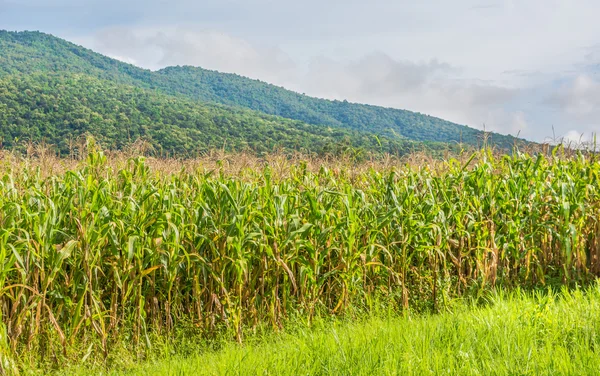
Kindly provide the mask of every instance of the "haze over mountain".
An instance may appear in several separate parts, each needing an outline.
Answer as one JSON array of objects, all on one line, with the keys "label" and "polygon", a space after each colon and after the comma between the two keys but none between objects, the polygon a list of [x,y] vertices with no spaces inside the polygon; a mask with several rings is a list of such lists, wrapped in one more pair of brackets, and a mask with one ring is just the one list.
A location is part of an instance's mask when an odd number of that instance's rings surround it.
[{"label": "haze over mountain", "polygon": [[[0,77],[6,90],[0,96],[0,105],[14,110],[5,111],[0,121],[3,131],[4,145],[14,144],[16,139],[24,137],[34,141],[44,138],[59,141],[58,135],[94,130],[111,145],[119,147],[136,136],[156,137],[160,131],[162,141],[168,134],[183,136],[180,149],[187,151],[219,147],[228,139],[235,145],[263,151],[270,146],[301,147],[316,151],[326,150],[325,144],[343,142],[354,147],[373,148],[391,152],[405,149],[408,141],[481,144],[484,135],[482,131],[410,111],[313,98],[256,80],[193,67],[171,67],[154,72],[112,59],[48,34],[37,32],[13,32],[1,31],[0,36]],[[489,138],[492,144],[508,149],[519,141],[513,137],[494,134]],[[157,146],[176,151],[177,136],[173,140]],[[209,114],[212,122],[200,121],[191,113]],[[316,142],[310,138],[330,137],[329,142]],[[270,130],[257,131],[266,122]],[[263,142],[266,131],[271,137],[265,138],[274,142]],[[120,134],[105,130],[108,125]],[[127,137],[123,138],[123,129],[129,129]],[[72,114],[78,111],[85,115],[78,117]],[[76,111],[75,103],[84,105]]]}]

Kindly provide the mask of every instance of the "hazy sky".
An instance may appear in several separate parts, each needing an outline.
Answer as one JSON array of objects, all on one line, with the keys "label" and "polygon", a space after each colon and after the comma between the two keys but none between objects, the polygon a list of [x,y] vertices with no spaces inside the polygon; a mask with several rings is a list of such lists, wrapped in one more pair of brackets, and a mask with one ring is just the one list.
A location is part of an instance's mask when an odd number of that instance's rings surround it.
[{"label": "hazy sky", "polygon": [[277,0],[0,0],[0,29],[19,30],[38,30],[51,33],[119,59],[151,69],[172,65],[193,65],[256,78],[314,96],[341,99],[419,111],[473,127],[513,134],[540,141],[554,136],[576,139],[600,130],[600,3],[596,0],[504,0],[424,0],[420,1],[388,0],[309,0],[299,1]]}]

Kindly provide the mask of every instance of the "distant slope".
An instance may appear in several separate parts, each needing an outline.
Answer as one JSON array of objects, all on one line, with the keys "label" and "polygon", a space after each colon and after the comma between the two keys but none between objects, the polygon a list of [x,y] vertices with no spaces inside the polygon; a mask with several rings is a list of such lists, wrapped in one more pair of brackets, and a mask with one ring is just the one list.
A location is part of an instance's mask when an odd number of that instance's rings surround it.
[{"label": "distant slope", "polygon": [[[12,32],[0,31],[0,76],[18,73],[27,74],[34,72],[60,72],[83,73],[97,78],[135,86],[200,101],[243,107],[316,125],[342,128],[371,133],[390,138],[420,141],[461,142],[472,145],[480,145],[484,132],[433,117],[409,111],[313,98],[258,81],[231,74],[225,74],[192,67],[172,67],[154,72],[115,60],[47,34],[36,32]],[[524,142],[513,137],[493,134],[490,140],[492,144],[509,149],[516,142]]]},{"label": "distant slope", "polygon": [[[92,134],[106,147],[113,149],[122,149],[140,138],[146,139],[157,153],[181,156],[192,156],[217,148],[240,151],[244,150],[260,153],[276,150],[323,154],[337,154],[359,150],[376,153],[383,152],[401,154],[424,149],[425,145],[403,140],[380,138],[361,132],[317,126],[243,109],[203,103],[97,78],[81,73],[60,73],[52,74],[40,72],[27,75],[20,73],[0,78],[0,142],[3,147],[14,148],[22,147],[24,141],[44,141],[57,147],[62,154],[68,154],[81,135]],[[443,144],[430,144],[431,148],[440,150],[446,148]]]},{"label": "distant slope", "polygon": [[[481,144],[484,132],[420,113],[384,107],[314,98],[259,81],[232,74],[226,74],[193,67],[168,67],[157,72],[164,76],[167,90],[202,100],[212,100],[232,105],[236,105],[283,117],[301,120],[308,123],[340,127],[370,132],[391,137],[401,137],[418,141],[461,142],[473,145]],[[490,142],[504,148],[510,148],[517,142],[523,142],[513,137],[497,134],[490,134]]]}]

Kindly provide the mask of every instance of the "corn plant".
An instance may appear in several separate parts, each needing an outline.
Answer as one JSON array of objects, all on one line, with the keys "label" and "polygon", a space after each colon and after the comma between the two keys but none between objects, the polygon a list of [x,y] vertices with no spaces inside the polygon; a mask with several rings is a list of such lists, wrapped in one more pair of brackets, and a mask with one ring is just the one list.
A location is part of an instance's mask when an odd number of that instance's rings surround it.
[{"label": "corn plant", "polygon": [[48,176],[37,167],[15,168],[0,178],[0,315],[7,340],[1,344],[1,354],[35,347],[40,355],[67,351],[83,338],[94,338],[98,350],[107,355],[112,341],[127,334],[134,344],[150,345],[149,333],[168,335],[183,322],[193,322],[206,336],[229,330],[242,342],[244,329],[267,323],[278,329],[289,314],[303,315],[309,322],[315,314],[342,314],[356,308],[367,309],[382,302],[393,309],[437,309],[449,299],[479,292],[497,285],[504,287],[586,283],[600,275],[600,202],[598,162],[581,153],[573,156],[516,154],[498,157],[483,149],[467,161],[448,160],[442,168],[412,167],[364,170],[359,176],[343,169],[310,171],[302,164],[292,166],[287,175],[275,175],[269,165],[244,177],[197,168],[159,175],[141,157],[130,159],[127,165],[114,169],[101,151],[92,150],[82,166]]}]

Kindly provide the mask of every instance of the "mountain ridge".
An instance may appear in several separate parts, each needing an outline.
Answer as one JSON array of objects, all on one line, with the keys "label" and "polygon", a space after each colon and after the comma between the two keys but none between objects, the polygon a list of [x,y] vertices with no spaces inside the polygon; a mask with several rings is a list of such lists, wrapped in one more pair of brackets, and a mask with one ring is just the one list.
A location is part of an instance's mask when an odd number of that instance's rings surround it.
[{"label": "mountain ridge", "polygon": [[0,56],[0,77],[15,74],[27,75],[36,72],[58,72],[86,74],[100,79],[133,86],[194,101],[223,104],[228,106],[244,108],[318,126],[332,127],[367,133],[392,139],[425,142],[464,143],[473,146],[479,146],[486,134],[491,135],[490,144],[506,149],[528,142],[511,136],[485,132],[428,115],[401,109],[311,97],[269,83],[232,73],[224,73],[191,66],[174,66],[152,71],[105,56],[60,38],[41,32],[18,32],[0,31],[0,48],[3,52]]},{"label": "mountain ridge", "polygon": [[155,155],[191,157],[218,149],[228,151],[249,151],[259,154],[269,153],[275,150],[307,154],[330,155],[347,154],[357,156],[364,152],[379,154],[385,153],[401,155],[420,150],[441,151],[449,149],[444,144],[434,143],[425,144],[404,140],[394,140],[358,131],[317,126],[290,119],[286,119],[242,108],[210,103],[202,103],[150,90],[96,78],[83,73],[53,73],[35,72],[29,75],[16,74],[0,77],[0,146],[15,149],[23,148],[21,141],[44,142],[54,146],[61,155],[70,155],[80,136],[93,135],[105,148],[121,150],[141,139],[146,141]]}]

